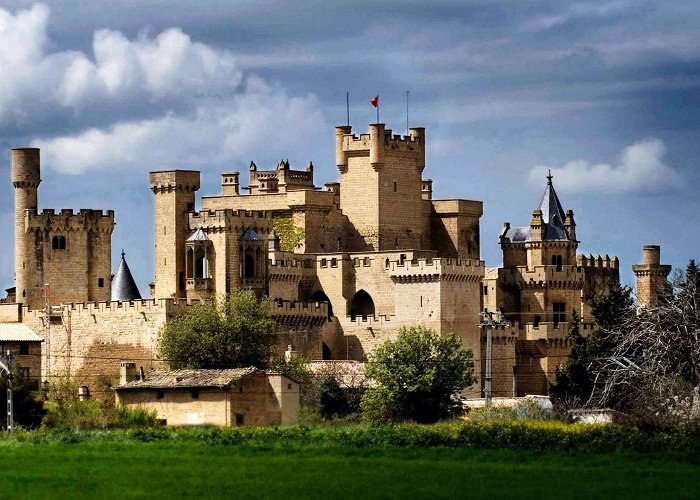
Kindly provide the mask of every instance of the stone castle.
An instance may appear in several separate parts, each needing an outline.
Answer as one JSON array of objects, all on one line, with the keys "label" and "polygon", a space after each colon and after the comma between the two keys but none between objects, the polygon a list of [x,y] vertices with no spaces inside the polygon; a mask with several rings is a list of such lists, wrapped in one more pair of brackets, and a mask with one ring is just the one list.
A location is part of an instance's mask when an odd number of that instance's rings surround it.
[{"label": "stone castle", "polygon": [[[155,263],[151,299],[141,300],[124,258],[113,280],[110,268],[114,211],[38,211],[38,188],[41,181],[39,149],[12,149],[12,181],[15,188],[16,284],[13,296],[0,305],[0,322],[22,322],[44,338],[41,378],[68,374],[97,391],[117,379],[121,361],[133,361],[147,368],[156,367],[157,334],[163,324],[195,303],[244,287],[272,298],[278,350],[291,349],[314,359],[364,360],[373,348],[396,335],[401,327],[421,325],[443,334],[454,331],[473,352],[479,381],[465,393],[478,398],[482,392],[484,345],[478,317],[483,308],[503,310],[511,326],[493,333],[493,395],[546,393],[549,380],[570,349],[566,335],[572,308],[581,316],[586,331],[591,321],[586,300],[620,279],[617,258],[578,256],[573,211],[563,211],[550,177],[543,198],[528,227],[512,228],[506,222],[501,238],[503,268],[487,270],[480,258],[479,226],[483,208],[480,201],[458,199],[434,200],[431,179],[424,178],[426,137],[424,128],[411,128],[407,136],[396,135],[383,124],[370,124],[368,134],[355,135],[349,126],[336,127],[336,160],[340,181],[315,187],[311,162],[304,170],[293,170],[285,160],[269,171],[250,163],[247,189],[240,186],[240,172],[223,172],[220,193],[201,197],[201,210],[195,211],[195,197],[200,185],[200,172],[187,170],[150,172],[150,188],[154,196]],[[659,265],[658,250],[636,269],[641,291],[649,283],[647,297],[668,270]]]}]

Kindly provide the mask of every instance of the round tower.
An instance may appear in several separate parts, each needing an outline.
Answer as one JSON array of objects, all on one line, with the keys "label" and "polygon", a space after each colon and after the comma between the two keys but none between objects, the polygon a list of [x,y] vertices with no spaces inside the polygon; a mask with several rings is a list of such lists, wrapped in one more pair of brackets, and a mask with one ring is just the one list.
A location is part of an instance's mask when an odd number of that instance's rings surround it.
[{"label": "round tower", "polygon": [[336,164],[338,168],[342,171],[347,169],[348,164],[347,157],[344,147],[344,136],[350,134],[352,130],[350,126],[336,126]]},{"label": "round tower", "polygon": [[654,307],[658,301],[659,295],[664,293],[669,289],[668,276],[672,269],[670,265],[665,265],[661,264],[660,253],[660,246],[656,245],[645,245],[643,248],[643,263],[639,264],[633,265],[633,271],[636,277],[636,291],[638,304],[645,307]]},{"label": "round tower", "polygon": [[16,302],[25,304],[29,285],[28,278],[33,272],[30,265],[30,258],[32,249],[30,237],[25,231],[25,210],[37,210],[38,204],[38,187],[41,181],[40,174],[40,150],[36,148],[14,148],[11,152],[12,183],[15,189],[15,265],[16,287]]}]

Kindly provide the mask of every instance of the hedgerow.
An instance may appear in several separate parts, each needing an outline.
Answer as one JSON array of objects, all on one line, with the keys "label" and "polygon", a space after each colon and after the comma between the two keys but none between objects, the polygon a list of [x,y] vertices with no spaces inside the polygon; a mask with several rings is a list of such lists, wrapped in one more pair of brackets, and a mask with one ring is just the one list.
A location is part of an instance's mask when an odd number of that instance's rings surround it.
[{"label": "hedgerow", "polygon": [[700,452],[700,426],[687,426],[664,430],[649,431],[629,426],[572,424],[552,421],[494,421],[474,423],[466,422],[444,423],[433,425],[405,424],[334,426],[243,427],[239,428],[209,427],[143,427],[126,430],[89,430],[41,429],[34,431],[20,431],[12,435],[0,434],[0,446],[9,446],[22,443],[37,444],[69,444],[89,441],[124,442],[182,442],[206,445],[223,445],[282,450],[290,450],[306,448],[431,447],[532,450],[537,451],[562,451],[580,453],[632,452],[649,453],[681,452],[693,455]]}]

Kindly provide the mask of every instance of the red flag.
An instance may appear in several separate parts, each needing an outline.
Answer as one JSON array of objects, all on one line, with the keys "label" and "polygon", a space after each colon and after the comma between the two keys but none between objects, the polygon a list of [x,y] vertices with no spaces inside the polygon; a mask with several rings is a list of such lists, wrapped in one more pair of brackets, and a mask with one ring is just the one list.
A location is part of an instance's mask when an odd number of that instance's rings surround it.
[{"label": "red flag", "polygon": [[378,95],[372,98],[370,102],[371,102],[372,106],[377,107],[378,107],[379,97]]}]

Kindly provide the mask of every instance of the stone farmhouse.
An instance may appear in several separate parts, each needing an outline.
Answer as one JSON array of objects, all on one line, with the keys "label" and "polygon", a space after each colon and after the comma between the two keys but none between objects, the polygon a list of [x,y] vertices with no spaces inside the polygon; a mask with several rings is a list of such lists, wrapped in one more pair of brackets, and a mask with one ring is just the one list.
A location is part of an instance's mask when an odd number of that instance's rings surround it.
[{"label": "stone farmhouse", "polygon": [[[454,331],[473,352],[479,381],[465,393],[474,398],[482,394],[483,341],[478,316],[484,307],[503,310],[513,327],[495,333],[493,357],[494,395],[545,393],[555,367],[568,352],[566,333],[571,310],[575,308],[587,326],[591,319],[585,300],[618,279],[618,259],[578,256],[573,212],[563,212],[550,178],[543,199],[528,228],[511,228],[507,223],[501,236],[503,268],[487,270],[480,258],[482,202],[463,199],[433,200],[431,179],[424,177],[426,136],[424,128],[410,128],[408,136],[395,135],[381,123],[369,125],[369,132],[356,135],[349,126],[336,127],[335,142],[339,181],[315,187],[313,164],[296,171],[285,160],[267,171],[250,162],[247,187],[241,187],[240,172],[223,172],[220,193],[202,196],[196,212],[195,196],[200,187],[200,171],[176,170],[150,172],[150,187],[154,197],[154,277],[150,299],[142,299],[123,257],[113,279],[110,268],[114,211],[39,209],[40,150],[28,148],[12,149],[12,180],[15,191],[16,285],[13,298],[0,305],[2,321],[24,324],[43,339],[41,371],[43,379],[69,374],[96,393],[117,382],[122,362],[134,362],[148,370],[163,368],[156,358],[157,336],[162,325],[197,302],[245,287],[272,298],[278,351],[298,352],[317,360],[364,360],[374,347],[395,336],[401,327],[421,325],[443,334]],[[639,279],[662,280],[657,254],[639,268]]]},{"label": "stone farmhouse", "polygon": [[125,407],[140,408],[155,412],[158,418],[166,425],[217,425],[228,426],[286,424],[296,424],[299,411],[299,382],[278,373],[262,371],[254,367],[234,369],[212,370],[188,370],[139,372],[134,362],[122,362],[120,382],[115,389],[117,403]]}]

